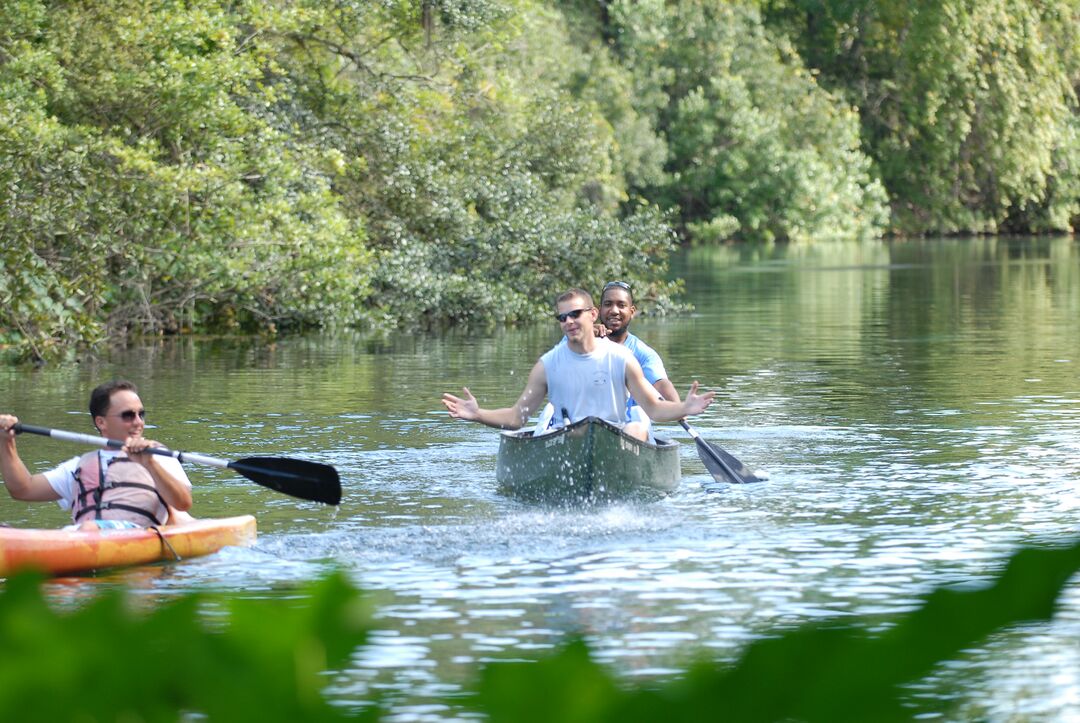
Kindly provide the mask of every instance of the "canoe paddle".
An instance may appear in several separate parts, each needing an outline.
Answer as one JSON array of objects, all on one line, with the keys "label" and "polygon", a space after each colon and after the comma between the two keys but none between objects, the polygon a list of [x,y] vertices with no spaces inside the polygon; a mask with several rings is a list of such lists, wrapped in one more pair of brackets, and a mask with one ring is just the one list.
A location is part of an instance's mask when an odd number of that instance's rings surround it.
[{"label": "canoe paddle", "polygon": [[[270,457],[249,457],[231,461],[196,453],[175,451],[162,447],[148,447],[145,451],[155,454],[172,457],[181,462],[190,462],[231,469],[260,485],[294,497],[337,506],[341,498],[341,487],[338,473],[334,467],[325,464],[288,458]],[[108,438],[18,423],[13,427],[16,433],[24,432],[46,436],[56,439],[115,449],[123,448],[124,442]]]},{"label": "canoe paddle", "polygon": [[740,461],[718,446],[710,443],[703,439],[693,427],[683,418],[679,422],[695,441],[700,459],[713,477],[718,482],[743,483],[751,483],[763,481]]}]

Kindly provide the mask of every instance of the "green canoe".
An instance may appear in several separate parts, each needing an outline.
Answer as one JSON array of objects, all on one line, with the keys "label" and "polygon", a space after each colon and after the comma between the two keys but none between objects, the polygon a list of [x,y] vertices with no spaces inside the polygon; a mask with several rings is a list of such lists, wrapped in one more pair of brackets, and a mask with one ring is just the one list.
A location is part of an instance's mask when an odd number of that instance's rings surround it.
[{"label": "green canoe", "polygon": [[657,437],[655,444],[640,441],[624,434],[617,426],[595,417],[591,417],[535,437],[532,431],[502,432],[497,461],[497,479],[501,492],[526,501],[558,504],[589,503],[628,500],[655,499],[675,491],[681,478],[679,443]]}]

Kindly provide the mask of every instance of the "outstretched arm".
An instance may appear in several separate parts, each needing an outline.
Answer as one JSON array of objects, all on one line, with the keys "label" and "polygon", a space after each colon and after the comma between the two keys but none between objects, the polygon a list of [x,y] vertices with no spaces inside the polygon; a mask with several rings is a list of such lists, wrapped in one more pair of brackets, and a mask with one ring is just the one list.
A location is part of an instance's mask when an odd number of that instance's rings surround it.
[{"label": "outstretched arm", "polygon": [[698,394],[698,382],[693,382],[686,399],[678,402],[657,398],[656,389],[647,382],[639,364],[634,359],[633,363],[628,363],[626,369],[626,383],[632,395],[654,422],[670,422],[702,412],[708,407],[715,395],[714,391]]},{"label": "outstretched arm", "polygon": [[544,399],[547,391],[546,376],[542,362],[537,362],[531,371],[526,387],[512,407],[489,410],[480,407],[477,400],[468,389],[464,388],[465,397],[459,397],[445,392],[441,400],[453,418],[477,422],[492,427],[506,429],[518,429],[522,427]]}]

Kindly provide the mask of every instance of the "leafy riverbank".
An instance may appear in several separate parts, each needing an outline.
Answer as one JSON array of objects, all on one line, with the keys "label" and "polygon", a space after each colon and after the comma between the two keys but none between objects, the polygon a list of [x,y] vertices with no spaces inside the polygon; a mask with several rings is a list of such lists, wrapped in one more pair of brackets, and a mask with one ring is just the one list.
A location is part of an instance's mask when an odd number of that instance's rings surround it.
[{"label": "leafy riverbank", "polygon": [[794,0],[764,3],[490,0],[280,3],[275,0],[83,3],[12,0],[0,7],[0,341],[20,358],[47,359],[130,333],[263,332],[336,325],[366,328],[506,324],[541,317],[558,289],[619,278],[634,282],[642,306],[658,313],[678,307],[678,284],[664,282],[667,255],[678,241],[797,241],[900,233],[1068,230],[1080,214],[1079,5],[1075,0],[959,0],[889,11],[875,3],[829,3],[822,14]]}]

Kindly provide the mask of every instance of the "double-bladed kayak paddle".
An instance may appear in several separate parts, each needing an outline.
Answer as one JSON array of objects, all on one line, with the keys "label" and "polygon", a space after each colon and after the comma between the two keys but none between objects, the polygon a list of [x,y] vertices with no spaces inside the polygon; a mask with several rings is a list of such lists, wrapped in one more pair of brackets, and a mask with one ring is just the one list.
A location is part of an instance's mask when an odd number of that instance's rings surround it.
[{"label": "double-bladed kayak paddle", "polygon": [[[260,485],[297,498],[338,506],[341,498],[341,487],[338,473],[334,467],[320,463],[281,457],[249,457],[231,461],[197,453],[176,451],[161,447],[148,447],[145,452],[172,457],[181,462],[190,462],[231,469]],[[124,442],[108,438],[19,423],[14,426],[15,433],[23,432],[47,436],[55,439],[80,443],[112,449],[123,449]]]}]

